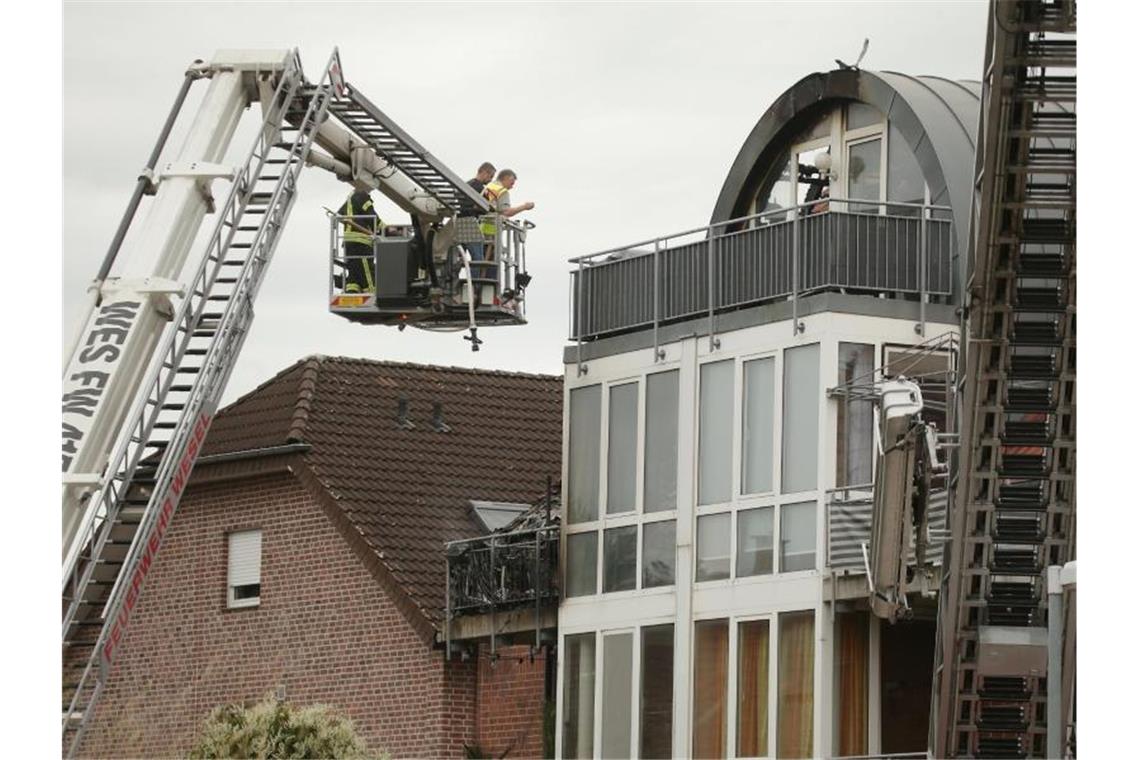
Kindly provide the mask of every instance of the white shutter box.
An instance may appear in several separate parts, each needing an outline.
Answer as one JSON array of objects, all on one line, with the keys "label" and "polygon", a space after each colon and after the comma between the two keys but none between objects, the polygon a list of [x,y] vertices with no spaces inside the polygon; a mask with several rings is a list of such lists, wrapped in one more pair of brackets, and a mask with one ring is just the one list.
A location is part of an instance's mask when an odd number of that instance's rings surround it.
[{"label": "white shutter box", "polygon": [[260,530],[249,530],[229,534],[228,583],[229,588],[260,583],[261,551],[261,541],[262,535]]}]

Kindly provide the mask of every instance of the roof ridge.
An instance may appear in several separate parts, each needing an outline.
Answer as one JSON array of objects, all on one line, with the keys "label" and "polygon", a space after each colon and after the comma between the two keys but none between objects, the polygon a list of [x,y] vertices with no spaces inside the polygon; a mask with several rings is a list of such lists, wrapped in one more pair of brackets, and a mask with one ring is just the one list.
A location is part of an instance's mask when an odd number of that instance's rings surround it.
[{"label": "roof ridge", "polygon": [[340,356],[319,356],[320,360],[327,362],[359,363],[374,366],[430,370],[435,371],[443,370],[470,374],[508,376],[548,379],[561,379],[563,375],[557,374],[526,372],[451,365],[431,364],[374,359],[362,357]]},{"label": "roof ridge", "polygon": [[313,355],[303,360],[306,364],[298,384],[297,399],[287,435],[287,440],[291,442],[304,440],[305,431],[313,398],[315,394],[317,381],[322,364],[327,358],[321,355]]}]

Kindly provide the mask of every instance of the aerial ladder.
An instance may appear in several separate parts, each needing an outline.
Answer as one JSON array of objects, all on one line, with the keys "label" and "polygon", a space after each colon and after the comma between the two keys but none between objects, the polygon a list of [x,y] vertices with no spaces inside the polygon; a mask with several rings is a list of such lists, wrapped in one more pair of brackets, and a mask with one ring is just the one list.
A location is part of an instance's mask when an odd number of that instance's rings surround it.
[{"label": "aerial ladder", "polygon": [[1025,758],[1075,756],[1073,721],[1074,646],[1071,626],[1060,647],[1065,614],[1061,602],[1065,574],[1074,583],[1076,511],[1076,38],[1075,3],[1069,0],[990,3],[973,201],[963,337],[965,345],[961,390],[960,440],[948,556],[943,565],[932,692],[930,746],[934,757]]},{"label": "aerial ladder", "polygon": [[[88,290],[83,323],[64,355],[62,411],[63,534],[62,633],[64,684],[62,727],[65,753],[74,755],[91,720],[144,583],[175,512],[253,318],[253,304],[293,206],[302,168],[319,166],[360,190],[377,189],[410,216],[409,225],[393,225],[374,235],[371,267],[384,290],[347,296],[343,292],[341,232],[351,220],[330,215],[329,312],[357,322],[441,330],[466,330],[473,350],[479,349],[478,326],[524,324],[526,224],[492,215],[485,200],[345,80],[335,49],[315,82],[306,79],[297,51],[231,50],[191,65],[98,274]],[[182,147],[172,162],[157,163],[193,84],[210,82]],[[457,218],[465,212],[493,223],[494,262],[472,262]],[[258,103],[260,124],[252,146],[238,165],[225,164],[228,148],[245,110]],[[123,244],[146,195],[154,197],[129,246]],[[191,255],[208,213],[214,220],[196,257]],[[229,183],[224,199],[213,196],[214,180]]]}]

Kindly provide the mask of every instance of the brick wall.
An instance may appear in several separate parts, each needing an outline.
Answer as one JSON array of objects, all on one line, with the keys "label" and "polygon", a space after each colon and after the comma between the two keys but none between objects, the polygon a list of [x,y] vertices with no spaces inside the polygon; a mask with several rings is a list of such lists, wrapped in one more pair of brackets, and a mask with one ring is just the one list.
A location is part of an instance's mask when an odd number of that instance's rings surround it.
[{"label": "brick wall", "polygon": [[492,664],[489,647],[484,645],[479,648],[478,669],[476,730],[479,747],[496,758],[509,749],[508,758],[543,758],[543,706],[545,695],[546,649],[541,650],[531,663],[528,645],[497,647],[498,659]]},{"label": "brick wall", "polygon": [[[178,510],[134,613],[81,753],[86,756],[183,757],[203,717],[217,704],[255,700],[283,686],[288,700],[298,705],[329,704],[351,717],[371,748],[386,750],[394,756],[462,757],[463,744],[474,740],[477,663],[443,663],[441,651],[430,649],[343,538],[324,511],[291,474],[284,473],[192,488]],[[258,527],[263,531],[260,607],[250,609],[226,609],[227,532]],[[504,676],[508,665],[491,680],[509,691]],[[497,735],[499,722],[488,722],[489,737]],[[521,697],[511,697],[506,704],[524,703]]]}]

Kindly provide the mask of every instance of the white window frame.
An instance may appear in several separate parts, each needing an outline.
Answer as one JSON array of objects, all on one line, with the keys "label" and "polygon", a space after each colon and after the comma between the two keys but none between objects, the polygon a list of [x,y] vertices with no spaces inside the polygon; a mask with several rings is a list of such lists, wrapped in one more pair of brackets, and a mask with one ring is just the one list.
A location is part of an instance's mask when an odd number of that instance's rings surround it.
[{"label": "white window frame", "polygon": [[[229,532],[227,536],[227,608],[235,609],[260,606],[261,596],[261,564],[263,540],[262,529],[249,529]],[[234,589],[253,585],[259,586],[258,595],[254,597],[236,598]],[[235,560],[248,562],[256,565],[235,567]],[[256,552],[255,561],[248,557]]]}]

